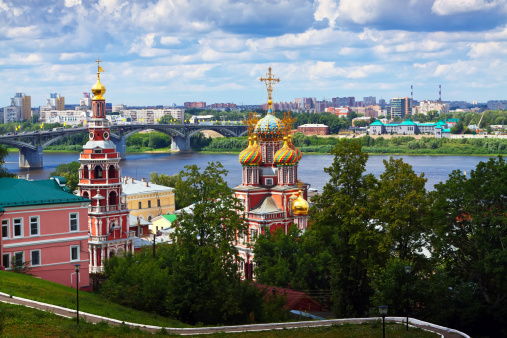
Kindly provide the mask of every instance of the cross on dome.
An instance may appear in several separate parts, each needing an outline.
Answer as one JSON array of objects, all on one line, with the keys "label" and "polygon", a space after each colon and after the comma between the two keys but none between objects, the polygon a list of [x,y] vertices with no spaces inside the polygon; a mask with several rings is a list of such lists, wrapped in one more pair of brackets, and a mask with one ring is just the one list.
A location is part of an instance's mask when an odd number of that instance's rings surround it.
[{"label": "cross on dome", "polygon": [[279,78],[274,78],[272,73],[271,72],[271,67],[268,68],[268,73],[266,73],[267,78],[260,77],[260,81],[265,83],[267,88],[268,94],[268,104],[270,110],[272,107],[272,90],[273,92],[272,84],[277,82],[281,82]]}]

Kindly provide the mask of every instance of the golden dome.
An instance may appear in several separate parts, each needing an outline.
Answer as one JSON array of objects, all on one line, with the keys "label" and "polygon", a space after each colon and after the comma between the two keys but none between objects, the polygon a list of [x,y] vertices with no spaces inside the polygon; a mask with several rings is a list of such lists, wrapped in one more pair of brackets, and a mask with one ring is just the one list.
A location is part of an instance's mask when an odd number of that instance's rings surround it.
[{"label": "golden dome", "polygon": [[105,87],[100,81],[99,73],[96,74],[98,74],[97,79],[97,81],[95,85],[94,84],[92,88],[92,92],[94,95],[93,100],[104,100],[103,94],[106,92],[106,88]]},{"label": "golden dome", "polygon": [[308,215],[309,205],[309,204],[302,196],[302,191],[300,188],[298,198],[293,202],[292,207],[292,208],[294,215]]}]

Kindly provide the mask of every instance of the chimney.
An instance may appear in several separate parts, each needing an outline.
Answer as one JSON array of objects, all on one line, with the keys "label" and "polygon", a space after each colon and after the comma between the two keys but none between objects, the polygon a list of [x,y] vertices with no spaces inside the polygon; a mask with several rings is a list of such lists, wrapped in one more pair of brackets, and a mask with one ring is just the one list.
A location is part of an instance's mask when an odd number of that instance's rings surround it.
[{"label": "chimney", "polygon": [[149,187],[149,186],[148,182],[145,182],[145,186],[148,187]]},{"label": "chimney", "polygon": [[142,182],[146,182],[146,178],[142,178],[141,180]]},{"label": "chimney", "polygon": [[131,176],[130,178],[132,185],[134,182],[134,180]]}]

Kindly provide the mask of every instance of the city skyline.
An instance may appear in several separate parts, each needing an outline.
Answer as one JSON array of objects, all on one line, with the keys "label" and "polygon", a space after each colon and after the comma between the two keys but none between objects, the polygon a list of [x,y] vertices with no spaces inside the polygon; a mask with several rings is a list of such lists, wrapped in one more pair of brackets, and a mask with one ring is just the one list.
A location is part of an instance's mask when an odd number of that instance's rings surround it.
[{"label": "city skyline", "polygon": [[266,101],[265,86],[258,80],[271,66],[275,75],[282,80],[273,93],[273,101],[291,101],[298,97],[314,97],[318,100],[349,96],[359,97],[374,96],[388,100],[394,97],[410,97],[412,84],[415,100],[438,100],[438,86],[442,84],[442,100],[485,101],[505,98],[506,79],[501,70],[507,68],[507,0],[501,0],[332,0],[278,2],[258,1],[253,4],[225,0],[221,2],[168,1],[164,0],[140,1],[107,0],[89,1],[74,0],[42,1],[30,4],[0,0],[0,21],[5,29],[0,43],[4,52],[0,60],[1,87],[3,94],[0,106],[7,106],[15,92],[23,92],[30,96],[33,106],[43,105],[50,93],[61,93],[67,103],[77,103],[96,76],[95,58],[100,57],[104,70],[103,81],[109,91],[105,94],[108,102],[130,105],[183,105],[184,101],[229,102],[239,104],[261,104]]}]

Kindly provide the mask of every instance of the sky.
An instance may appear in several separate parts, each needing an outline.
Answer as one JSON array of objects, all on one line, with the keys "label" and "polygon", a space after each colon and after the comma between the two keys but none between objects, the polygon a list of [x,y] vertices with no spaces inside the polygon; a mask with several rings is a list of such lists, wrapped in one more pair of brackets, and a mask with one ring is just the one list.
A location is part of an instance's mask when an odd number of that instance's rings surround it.
[{"label": "sky", "polygon": [[64,96],[67,104],[78,103],[83,92],[89,92],[96,81],[96,58],[103,59],[101,79],[107,90],[104,98],[114,104],[139,105],[181,105],[187,101],[204,101],[211,103],[261,104],[267,101],[265,85],[259,80],[271,65],[274,76],[281,78],[273,93],[273,101],[292,101],[297,97],[314,97],[318,100],[354,95],[357,101],[368,95],[386,99],[409,96],[412,84],[414,100],[438,99],[438,86],[442,84],[442,100],[484,101],[507,98],[507,0],[181,0],[0,0],[0,106],[7,106],[16,92],[23,92],[32,97],[32,107],[44,105],[51,92]]}]

